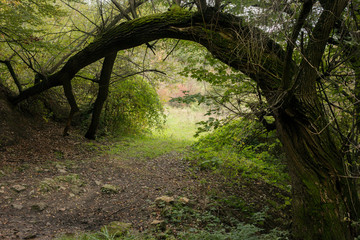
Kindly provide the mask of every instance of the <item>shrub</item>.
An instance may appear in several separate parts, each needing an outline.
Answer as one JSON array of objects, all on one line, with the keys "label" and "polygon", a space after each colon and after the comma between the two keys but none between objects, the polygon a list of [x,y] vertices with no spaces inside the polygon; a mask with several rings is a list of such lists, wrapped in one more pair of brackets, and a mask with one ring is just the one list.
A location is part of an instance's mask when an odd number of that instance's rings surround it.
[{"label": "shrub", "polygon": [[139,77],[136,77],[124,80],[111,85],[109,96],[105,104],[104,111],[101,120],[101,128],[104,132],[115,134],[134,134],[143,132],[152,128],[160,128],[164,123],[165,118],[163,106],[154,88],[146,81]]},{"label": "shrub", "polygon": [[216,129],[211,133],[202,137],[193,145],[189,154],[188,159],[196,163],[202,169],[209,169],[217,171],[235,178],[242,176],[246,178],[253,178],[260,179],[268,183],[284,188],[288,183],[288,176],[285,172],[285,166],[283,163],[283,154],[281,150],[281,145],[274,132],[267,132],[263,126],[259,122],[243,119],[231,121],[231,122],[223,126]]}]

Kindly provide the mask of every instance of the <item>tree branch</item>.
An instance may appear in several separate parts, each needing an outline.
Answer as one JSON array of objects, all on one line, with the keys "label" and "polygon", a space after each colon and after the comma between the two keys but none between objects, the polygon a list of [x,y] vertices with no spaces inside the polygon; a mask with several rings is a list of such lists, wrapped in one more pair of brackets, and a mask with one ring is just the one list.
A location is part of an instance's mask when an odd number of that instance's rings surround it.
[{"label": "tree branch", "polygon": [[12,66],[10,61],[8,60],[0,60],[0,63],[2,63],[6,65],[16,85],[20,93],[22,92],[22,86]]},{"label": "tree branch", "polygon": [[[174,11],[169,11],[164,13],[143,17],[122,23],[110,29],[82,50],[70,58],[60,71],[48,77],[48,80],[23,91],[23,93],[12,99],[12,103],[17,103],[32,95],[39,93],[54,86],[62,85],[66,81],[71,80],[79,70],[92,63],[114,52],[138,46],[145,43],[159,39],[166,38],[174,38],[194,41],[203,45],[217,58],[254,79],[259,83],[265,93],[271,94],[279,85],[282,74],[284,58],[284,52],[281,47],[268,37],[260,30],[245,23],[244,19],[227,14],[215,12],[209,10],[205,13],[194,13],[180,9]],[[249,49],[259,57],[254,60],[248,53]]]}]

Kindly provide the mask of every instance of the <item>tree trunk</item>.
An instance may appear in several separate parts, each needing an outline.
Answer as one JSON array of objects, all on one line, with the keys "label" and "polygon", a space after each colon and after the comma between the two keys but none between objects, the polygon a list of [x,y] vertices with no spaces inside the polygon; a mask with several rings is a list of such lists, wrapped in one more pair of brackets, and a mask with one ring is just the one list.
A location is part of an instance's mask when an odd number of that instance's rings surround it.
[{"label": "tree trunk", "polygon": [[287,163],[292,181],[293,234],[295,239],[308,240],[324,239],[329,240],[350,240],[356,235],[352,229],[350,219],[358,219],[358,211],[360,211],[360,206],[353,179],[347,178],[343,163],[343,157],[340,153],[332,140],[331,134],[327,128],[323,129],[314,129],[313,125],[310,120],[299,111],[299,105],[295,104],[297,109],[276,110],[276,116],[277,130],[287,156]]},{"label": "tree trunk", "polygon": [[100,121],[100,117],[104,102],[106,101],[108,95],[110,79],[117,53],[115,52],[105,57],[102,68],[100,78],[99,84],[99,88],[97,98],[94,104],[94,108],[92,114],[92,118],[91,123],[86,134],[85,135],[86,138],[91,139],[95,139],[96,132]]}]

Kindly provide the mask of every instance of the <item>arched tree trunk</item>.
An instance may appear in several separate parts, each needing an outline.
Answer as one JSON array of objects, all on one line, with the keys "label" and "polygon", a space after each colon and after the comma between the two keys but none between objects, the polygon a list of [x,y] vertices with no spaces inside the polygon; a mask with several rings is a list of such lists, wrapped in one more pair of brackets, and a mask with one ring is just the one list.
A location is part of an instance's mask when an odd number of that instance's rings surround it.
[{"label": "arched tree trunk", "polygon": [[100,117],[104,102],[106,101],[108,95],[110,79],[117,53],[115,52],[105,57],[102,68],[100,77],[98,94],[94,104],[94,108],[92,114],[92,118],[91,123],[86,134],[85,135],[86,138],[91,139],[95,139],[96,132],[100,121]]}]

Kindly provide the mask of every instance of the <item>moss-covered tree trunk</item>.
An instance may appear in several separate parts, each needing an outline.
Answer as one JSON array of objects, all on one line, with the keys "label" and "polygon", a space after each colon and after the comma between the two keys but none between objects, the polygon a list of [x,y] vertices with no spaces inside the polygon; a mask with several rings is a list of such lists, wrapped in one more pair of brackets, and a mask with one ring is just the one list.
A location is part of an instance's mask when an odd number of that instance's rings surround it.
[{"label": "moss-covered tree trunk", "polygon": [[353,239],[357,234],[351,226],[351,220],[359,219],[360,204],[354,180],[348,177],[345,166],[344,155],[336,141],[336,133],[332,132],[331,125],[323,106],[320,101],[316,85],[319,66],[326,47],[327,41],[336,21],[340,16],[348,1],[344,0],[336,1],[322,1],[321,4],[324,9],[313,29],[304,52],[302,61],[293,75],[282,79],[282,86],[288,86],[288,88],[280,90],[275,102],[272,97],[268,98],[269,102],[273,104],[273,110],[275,114],[277,129],[279,135],[288,159],[287,163],[292,181],[293,201],[293,233],[295,238],[307,240],[313,239],[346,240]]},{"label": "moss-covered tree trunk", "polygon": [[[343,163],[344,156],[342,156],[334,142],[328,128],[316,128],[314,123],[319,120],[319,115],[314,111],[310,113],[307,105],[303,110],[300,104],[295,104],[290,108],[276,110],[276,117],[277,129],[285,150],[287,157],[287,163],[292,181],[293,233],[295,239],[312,240],[318,239],[345,240],[353,239],[356,234],[351,226],[351,219],[358,219],[358,213],[360,207],[355,184],[353,179],[347,177]],[[315,114],[309,119],[309,114]],[[306,109],[306,115],[303,114]]]}]

